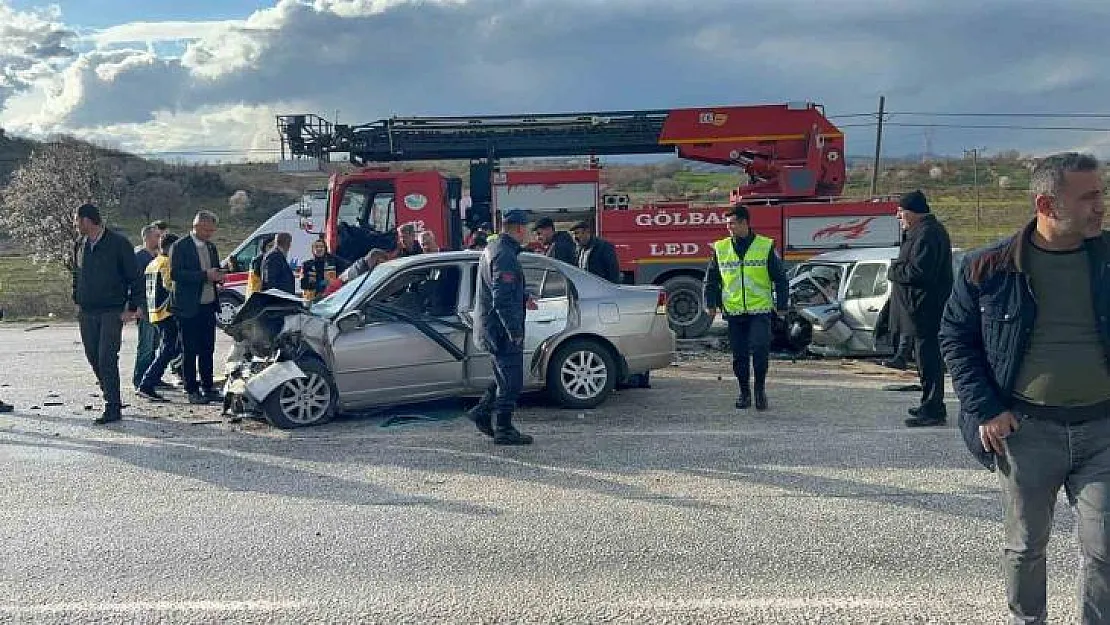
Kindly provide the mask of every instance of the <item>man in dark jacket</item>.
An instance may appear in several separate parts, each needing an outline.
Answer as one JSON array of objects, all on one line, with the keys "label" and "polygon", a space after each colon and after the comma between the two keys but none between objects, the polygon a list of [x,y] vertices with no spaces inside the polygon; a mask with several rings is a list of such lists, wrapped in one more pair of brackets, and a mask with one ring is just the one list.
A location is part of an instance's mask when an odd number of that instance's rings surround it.
[{"label": "man in dark jacket", "polygon": [[122,408],[118,359],[124,323],[137,319],[145,292],[137,267],[132,245],[124,236],[106,228],[98,208],[90,203],[77,208],[74,219],[75,227],[81,236],[75,244],[73,252],[73,300],[79,308],[80,331],[85,353],[100,386],[105,404],[104,412],[94,423],[103,424],[121,420]]},{"label": "man in dark jacket", "polygon": [[289,232],[281,232],[276,235],[274,246],[265,256],[262,265],[262,278],[261,291],[276,289],[292,295],[296,295],[296,280],[287,256],[291,247],[292,237]]},{"label": "man in dark jacket", "polygon": [[961,404],[960,426],[969,451],[989,469],[997,469],[1003,496],[1006,586],[1012,622],[1042,623],[1046,622],[1046,553],[1057,495],[1062,486],[1076,512],[1082,555],[1081,613],[1083,623],[1106,623],[1110,613],[1110,447],[1110,233],[1102,231],[1104,188],[1096,158],[1067,152],[1044,158],[1033,171],[1030,184],[1036,219],[1011,238],[967,255],[962,263],[941,323],[941,346]]},{"label": "man in dark jacket", "polygon": [[226,276],[221,269],[217,248],[209,241],[217,229],[218,217],[209,211],[199,211],[194,218],[192,233],[173,244],[170,251],[171,278],[173,285],[170,310],[178,320],[183,354],[182,375],[184,388],[190,403],[200,405],[221,399],[214,387],[213,374],[213,355],[215,347],[216,317],[218,304],[217,291]]},{"label": "man in dark jacket", "polygon": [[573,263],[581,269],[614,283],[618,284],[622,282],[618,256],[614,246],[610,243],[593,235],[593,227],[589,222],[580,221],[571,229],[578,246],[576,252],[577,262]]},{"label": "man in dark jacket", "polygon": [[[479,264],[478,303],[475,312],[475,343],[490,353],[493,359],[494,383],[490,385],[478,405],[466,414],[481,432],[494,438],[495,445],[527,445],[533,443],[533,437],[519,432],[512,424],[512,416],[524,382],[524,350],[526,310],[528,297],[523,269],[518,257],[527,235],[527,214],[520,210],[509,210],[502,219],[502,234],[483,251]],[[495,430],[493,420],[494,412],[496,416]]]},{"label": "man in dark jacket", "polygon": [[575,242],[569,233],[556,230],[554,222],[551,218],[545,217],[536,222],[533,229],[540,242],[546,247],[546,255],[571,265],[577,265],[577,258]]},{"label": "man in dark jacket", "polygon": [[909,427],[938,426],[946,424],[947,416],[944,400],[944,370],[940,353],[938,336],[941,316],[953,284],[951,241],[945,228],[931,213],[926,197],[920,190],[903,195],[899,203],[898,216],[905,233],[898,258],[891,264],[887,277],[892,283],[890,310],[890,331],[895,336],[913,338],[922,392],[920,407],[910,409],[911,417],[904,422]]}]

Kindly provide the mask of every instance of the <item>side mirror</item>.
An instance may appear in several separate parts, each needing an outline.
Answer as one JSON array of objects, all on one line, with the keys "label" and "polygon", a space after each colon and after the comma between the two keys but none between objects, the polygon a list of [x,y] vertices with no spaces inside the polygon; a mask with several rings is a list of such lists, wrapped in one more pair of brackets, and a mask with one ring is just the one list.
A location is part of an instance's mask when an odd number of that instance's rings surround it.
[{"label": "side mirror", "polygon": [[363,326],[365,322],[362,312],[358,310],[352,310],[344,313],[335,322],[341,333],[349,332],[357,329]]}]

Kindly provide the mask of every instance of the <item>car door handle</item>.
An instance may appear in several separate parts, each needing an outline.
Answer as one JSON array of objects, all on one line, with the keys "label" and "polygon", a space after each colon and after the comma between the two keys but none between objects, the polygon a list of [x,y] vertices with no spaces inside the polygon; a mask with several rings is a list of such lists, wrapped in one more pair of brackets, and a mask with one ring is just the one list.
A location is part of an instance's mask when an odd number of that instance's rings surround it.
[{"label": "car door handle", "polygon": [[536,323],[546,324],[554,322],[557,319],[553,318],[544,318],[540,319],[534,319],[532,320]]},{"label": "car door handle", "polygon": [[869,307],[865,310],[867,310],[867,312],[880,312],[880,309],[875,307]]}]

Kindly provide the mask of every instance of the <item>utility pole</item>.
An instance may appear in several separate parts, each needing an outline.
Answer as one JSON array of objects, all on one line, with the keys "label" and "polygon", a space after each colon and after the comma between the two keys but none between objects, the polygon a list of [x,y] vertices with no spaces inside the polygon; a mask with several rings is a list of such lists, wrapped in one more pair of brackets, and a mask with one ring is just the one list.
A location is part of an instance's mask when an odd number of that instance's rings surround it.
[{"label": "utility pole", "polygon": [[981,211],[980,190],[978,180],[978,159],[980,151],[984,148],[976,147],[969,150],[965,150],[965,158],[970,151],[973,164],[973,182],[975,198],[976,214],[976,230],[979,231],[981,227]]},{"label": "utility pole", "polygon": [[885,106],[885,96],[880,96],[879,105],[877,127],[876,142],[872,176],[870,187],[870,194],[873,198],[876,194],[878,176],[880,163],[882,134]]}]

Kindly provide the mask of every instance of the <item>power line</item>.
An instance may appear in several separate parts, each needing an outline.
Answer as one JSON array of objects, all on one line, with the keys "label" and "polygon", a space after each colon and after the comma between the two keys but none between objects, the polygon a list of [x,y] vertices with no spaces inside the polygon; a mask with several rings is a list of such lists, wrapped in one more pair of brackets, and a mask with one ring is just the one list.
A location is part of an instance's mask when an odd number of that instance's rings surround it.
[{"label": "power line", "polygon": [[938,117],[964,117],[1005,118],[1034,118],[1057,119],[1110,119],[1110,113],[1001,113],[997,112],[985,113],[959,112],[906,112],[894,111],[887,114],[892,116],[896,115]]},{"label": "power line", "polygon": [[[889,127],[932,128],[967,129],[992,129],[1039,131],[1072,131],[1095,132],[1110,132],[1110,127],[1070,126],[1030,126],[1010,124],[959,124],[924,122],[884,122],[884,126]],[[845,124],[838,126],[842,128],[859,127],[873,127],[878,126],[876,122]]]}]

